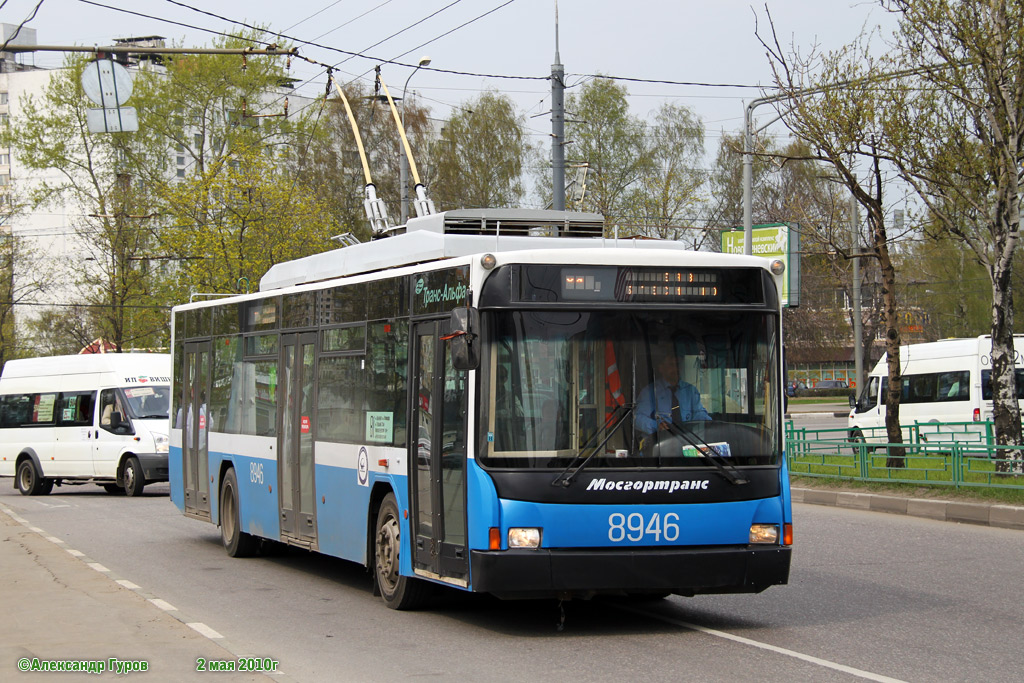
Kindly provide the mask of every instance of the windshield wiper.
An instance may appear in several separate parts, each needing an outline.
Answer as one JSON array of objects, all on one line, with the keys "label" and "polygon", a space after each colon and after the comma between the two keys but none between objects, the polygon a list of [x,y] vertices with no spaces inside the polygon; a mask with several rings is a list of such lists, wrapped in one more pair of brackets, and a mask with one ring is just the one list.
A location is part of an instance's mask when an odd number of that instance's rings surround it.
[{"label": "windshield wiper", "polygon": [[693,447],[702,459],[716,468],[728,482],[734,485],[741,485],[748,484],[749,480],[743,478],[735,467],[718,454],[715,448],[706,442],[694,430],[669,422],[668,427],[669,431],[680,437]]},{"label": "windshield wiper", "polygon": [[[624,423],[626,418],[633,412],[633,404],[618,405],[605,421],[604,428],[611,426],[607,434],[601,442],[597,444],[587,457],[574,469],[571,462],[551,483],[552,486],[558,486],[567,487],[571,485],[578,474],[605,445]],[[600,433],[599,429],[591,436],[577,452],[573,459],[573,463],[579,459],[590,443]]]}]

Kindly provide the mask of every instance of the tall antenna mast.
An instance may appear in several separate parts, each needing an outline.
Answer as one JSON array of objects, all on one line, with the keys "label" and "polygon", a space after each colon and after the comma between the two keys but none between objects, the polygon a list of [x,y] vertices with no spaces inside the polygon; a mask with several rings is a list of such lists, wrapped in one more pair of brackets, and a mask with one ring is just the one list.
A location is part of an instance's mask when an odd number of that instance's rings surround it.
[{"label": "tall antenna mast", "polygon": [[560,61],[559,44],[558,4],[555,0],[555,55],[551,75],[552,99],[552,149],[551,153],[552,167],[552,184],[553,190],[552,209],[561,211],[565,211],[565,152],[564,125],[565,121],[564,98],[564,68]]}]

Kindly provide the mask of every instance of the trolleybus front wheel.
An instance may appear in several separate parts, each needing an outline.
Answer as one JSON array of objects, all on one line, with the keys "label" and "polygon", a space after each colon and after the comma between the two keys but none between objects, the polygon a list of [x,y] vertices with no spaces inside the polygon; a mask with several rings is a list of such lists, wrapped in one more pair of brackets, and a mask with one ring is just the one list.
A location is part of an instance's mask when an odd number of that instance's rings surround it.
[{"label": "trolleybus front wheel", "polygon": [[375,578],[382,597],[388,607],[398,610],[414,609],[423,603],[428,594],[428,585],[414,578],[403,576],[399,573],[399,556],[401,547],[399,513],[397,503],[393,493],[388,493],[382,501],[377,518],[374,549]]},{"label": "trolleybus front wheel", "polygon": [[234,469],[230,468],[226,473],[222,482],[219,502],[220,506],[220,522],[223,546],[230,557],[248,557],[254,555],[258,549],[259,539],[241,530],[239,509],[237,480]]},{"label": "trolleybus front wheel", "polygon": [[33,496],[34,495],[46,495],[50,493],[54,484],[53,480],[44,478],[30,458],[26,457],[17,467],[16,482],[19,492],[23,495]]}]

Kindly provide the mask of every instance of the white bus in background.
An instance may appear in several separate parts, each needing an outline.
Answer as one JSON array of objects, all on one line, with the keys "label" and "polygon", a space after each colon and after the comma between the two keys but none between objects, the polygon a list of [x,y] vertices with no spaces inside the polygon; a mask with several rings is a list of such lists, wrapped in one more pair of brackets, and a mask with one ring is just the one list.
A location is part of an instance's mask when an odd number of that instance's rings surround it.
[{"label": "white bus in background", "polygon": [[112,353],[46,357],[7,361],[0,376],[0,477],[15,477],[15,486],[23,495],[46,495],[56,485],[95,482],[111,493],[123,491],[130,496],[140,495],[147,483],[168,480],[168,446],[170,358],[169,354]]},{"label": "white bus in background", "polygon": [[[991,381],[991,337],[986,335],[975,338],[948,339],[940,341],[902,346],[900,352],[903,386],[899,412],[905,440],[910,436],[909,428],[916,424],[921,425],[921,435],[926,438],[937,429],[926,425],[941,423],[962,423],[950,428],[950,438],[983,439],[987,433],[984,423],[991,421],[993,408]],[[871,372],[859,397],[852,398],[848,425],[850,440],[883,443],[888,441],[885,430],[885,394],[888,382],[887,355],[883,355]],[[1018,400],[1024,398],[1024,335],[1016,335],[1014,339]],[[976,427],[963,423],[977,423]]]}]

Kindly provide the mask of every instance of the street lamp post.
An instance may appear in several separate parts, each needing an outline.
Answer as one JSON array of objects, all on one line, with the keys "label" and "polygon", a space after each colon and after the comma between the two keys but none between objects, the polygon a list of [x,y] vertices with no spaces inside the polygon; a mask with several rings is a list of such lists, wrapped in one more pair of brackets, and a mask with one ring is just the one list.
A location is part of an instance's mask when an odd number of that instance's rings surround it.
[{"label": "street lamp post", "polygon": [[[409,170],[408,161],[405,154],[400,154],[400,184],[401,206],[401,222],[403,225],[408,221],[409,213],[408,176]],[[406,94],[408,85],[413,75],[422,67],[428,66],[431,62],[430,57],[424,56],[419,61],[415,69],[411,72],[404,85],[402,93],[402,106],[401,117],[403,130],[405,126]]]}]

